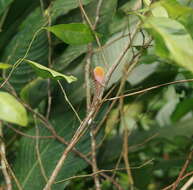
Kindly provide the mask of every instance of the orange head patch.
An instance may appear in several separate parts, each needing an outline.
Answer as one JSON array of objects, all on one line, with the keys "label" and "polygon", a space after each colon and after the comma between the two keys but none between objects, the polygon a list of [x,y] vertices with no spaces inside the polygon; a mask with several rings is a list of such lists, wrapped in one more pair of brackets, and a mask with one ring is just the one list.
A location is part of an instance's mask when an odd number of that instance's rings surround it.
[{"label": "orange head patch", "polygon": [[105,76],[105,72],[103,68],[99,66],[97,66],[96,68],[95,66],[94,72],[94,76],[95,80],[101,84],[102,84],[102,83],[104,80]]}]

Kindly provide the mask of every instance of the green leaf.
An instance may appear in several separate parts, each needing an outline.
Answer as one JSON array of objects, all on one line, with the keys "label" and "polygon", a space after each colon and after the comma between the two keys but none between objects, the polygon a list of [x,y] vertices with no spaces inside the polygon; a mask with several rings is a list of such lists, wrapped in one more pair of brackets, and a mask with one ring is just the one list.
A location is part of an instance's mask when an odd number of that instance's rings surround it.
[{"label": "green leaf", "polygon": [[151,5],[151,1],[149,0],[143,0],[143,1],[145,5],[146,6],[150,6]]},{"label": "green leaf", "polygon": [[[8,63],[12,65],[15,64],[16,61],[24,56],[29,45],[36,31],[42,27],[46,22],[46,18],[42,16],[41,8],[37,8],[32,11],[18,27],[21,29],[13,36],[13,37],[9,42],[4,49],[2,56],[2,62]],[[27,56],[27,59],[32,59],[42,64],[47,64],[48,47],[47,36],[45,32],[43,32],[36,36],[36,37]],[[14,87],[17,92],[25,86],[25,85],[36,77],[34,70],[28,65],[26,64],[21,64],[18,68],[14,69],[14,73],[11,77],[9,81]],[[9,72],[6,71],[7,76]]]},{"label": "green leaf", "polygon": [[9,5],[14,1],[12,0],[0,0],[0,15],[4,12]]},{"label": "green leaf", "polygon": [[157,61],[158,61],[158,57],[156,55],[152,54],[149,54],[142,56],[139,61],[141,64],[151,64]]},{"label": "green leaf", "polygon": [[159,65],[160,64],[154,63],[152,64],[141,64],[136,66],[131,72],[127,80],[131,85],[136,85],[143,81],[148,77],[155,72]]},{"label": "green leaf", "polygon": [[33,61],[27,60],[24,61],[29,64],[31,65],[29,66],[32,66],[34,68],[38,75],[39,75],[44,78],[51,78],[56,80],[63,79],[64,79],[69,83],[73,82],[77,80],[74,76],[68,76],[60,73],[44,66]]},{"label": "green leaf", "polygon": [[[77,8],[78,6],[79,8],[79,2],[76,0],[55,0],[57,1],[53,1],[53,6],[51,8],[50,13],[51,11],[51,16],[52,20],[54,20],[58,17],[62,15],[65,15],[66,14],[73,9]],[[81,1],[82,5],[86,5],[92,1],[93,0],[83,0]]]},{"label": "green leaf", "polygon": [[176,91],[174,87],[173,86],[169,86],[165,92],[164,97],[165,95],[165,99],[166,103],[161,109],[160,108],[156,116],[156,120],[159,125],[162,126],[170,125],[171,123],[171,116],[176,106],[179,102],[179,96]]},{"label": "green leaf", "polygon": [[187,113],[193,110],[193,98],[188,98],[179,103],[178,104],[175,109],[171,116],[172,121],[176,122],[178,120],[182,117]]},{"label": "green leaf", "polygon": [[57,63],[54,66],[55,69],[59,71],[62,71],[63,70],[70,65],[71,62],[75,60],[84,53],[87,52],[88,48],[87,45],[79,45],[81,46],[75,45],[69,45],[65,50],[60,56],[56,58],[54,62]]},{"label": "green leaf", "polygon": [[[14,165],[14,170],[17,174],[18,179],[23,189],[34,190],[41,190],[45,186],[46,182],[42,174],[40,164],[37,158],[37,152],[36,141],[33,139],[22,137],[19,143],[20,145]],[[50,176],[54,168],[66,146],[60,142],[55,139],[41,139],[39,143],[39,149],[41,161],[47,177]],[[56,117],[51,117],[51,121],[55,130],[59,136],[61,136],[68,142],[74,133],[75,126],[78,126],[78,124],[72,113],[68,112]],[[63,166],[56,180],[57,181],[73,176],[79,171],[83,170],[88,164],[77,154],[70,152],[68,157]],[[78,144],[76,147],[81,153],[86,154],[90,152],[90,138],[88,132]],[[43,127],[38,121],[37,126],[39,129],[39,136],[47,136],[51,135],[44,125]],[[67,186],[68,182],[66,183],[61,183],[53,184],[52,190],[63,190]],[[36,135],[36,131],[35,127],[28,130],[27,134],[35,136]],[[34,183],[35,180],[39,183]]]},{"label": "green leaf", "polygon": [[162,5],[161,7],[159,3],[157,4],[158,3],[152,5],[155,5],[153,6],[152,6],[151,11],[153,16],[156,17],[168,17],[168,14],[166,10]]},{"label": "green leaf", "polygon": [[145,21],[144,27],[148,29],[150,33],[154,36],[156,44],[156,53],[160,56],[170,59],[174,61],[178,64],[193,72],[193,66],[192,62],[193,58],[193,41],[191,37],[187,32],[183,25],[180,23],[174,20],[167,18],[156,17],[151,17],[146,20]]},{"label": "green leaf", "polygon": [[56,25],[49,27],[44,28],[51,32],[55,34],[58,38],[65,42],[65,43],[73,45],[77,45],[86,44],[93,41],[94,39],[92,32],[88,26],[84,24],[80,23],[73,23],[69,24],[62,24]]},{"label": "green leaf", "polygon": [[39,105],[39,104],[43,99],[44,98],[48,95],[48,80],[46,79],[38,78],[29,83],[21,90],[20,95],[22,99],[26,102],[33,108],[34,108]]},{"label": "green leaf", "polygon": [[163,0],[159,2],[167,11],[170,17],[170,18],[178,20],[178,21],[184,25],[192,37],[193,39],[193,9],[189,7],[185,6],[184,6],[180,4],[175,0]]},{"label": "green leaf", "polygon": [[[103,41],[108,39],[110,31],[110,27],[109,29],[111,22],[112,24],[113,17],[115,16],[117,8],[118,0],[104,0],[106,1],[102,1],[101,10],[100,8],[99,17],[99,21],[97,27],[97,31],[102,34],[102,39]],[[95,19],[95,14],[94,17]],[[94,12],[96,12],[95,10]]]},{"label": "green leaf", "polygon": [[22,104],[19,103],[13,96],[6,92],[0,92],[0,120],[2,120],[16,124],[23,126],[26,126],[28,122],[27,114],[25,109]]},{"label": "green leaf", "polygon": [[12,65],[4,63],[1,63],[0,61],[0,69],[7,69],[11,67],[12,67]]},{"label": "green leaf", "polygon": [[[41,7],[34,9],[35,6],[27,3],[30,8],[25,14],[26,8],[22,15],[23,15],[25,15],[25,19],[22,17],[22,24],[20,24],[21,20],[14,28],[18,28],[21,30],[15,30],[18,31],[10,35],[9,40],[6,44],[1,57],[3,62],[7,62],[8,59],[10,64],[14,64],[16,61],[24,56],[29,45],[33,37],[35,32],[42,27],[47,23],[47,19],[43,16]],[[47,36],[46,32],[42,32],[42,33],[38,35],[33,43],[27,58],[32,59],[37,62],[42,64],[47,65],[48,55],[48,43]],[[20,91],[26,84],[34,79],[35,75],[33,69],[26,64],[22,64],[21,66],[14,70],[14,74],[12,76],[9,81],[15,87],[16,91]],[[68,13],[72,10],[79,7],[79,4],[77,0],[55,0],[50,7],[51,18],[53,23],[60,16]],[[4,38],[8,36],[6,34],[11,32],[13,28],[8,28],[5,32],[5,34],[1,40],[6,39]],[[21,6],[18,6],[18,9],[15,6],[14,10],[16,13],[15,8],[18,10],[18,14],[21,15]],[[84,0],[81,2],[85,5],[91,2],[91,0]],[[21,4],[23,5],[26,0]]]},{"label": "green leaf", "polygon": [[[126,37],[122,37],[121,39],[116,41],[108,46],[104,47],[103,49],[103,53],[108,64],[106,68],[107,71],[113,64],[119,55],[123,52],[125,47],[128,43],[128,38]],[[110,86],[115,83],[121,78],[124,65],[125,62],[131,58],[132,54],[132,53],[129,49],[121,61],[119,65],[114,72],[108,84],[108,86]],[[104,61],[101,50],[97,52],[92,56],[92,61],[95,66],[99,66],[97,65],[104,67]],[[120,32],[111,37],[106,43],[107,44],[114,40],[114,39],[118,38],[123,34]]]},{"label": "green leaf", "polygon": [[183,6],[180,4],[175,0],[163,0],[159,2],[167,11],[170,17],[174,19],[179,19],[179,17],[183,16],[188,13],[191,13],[193,10],[189,7]]}]

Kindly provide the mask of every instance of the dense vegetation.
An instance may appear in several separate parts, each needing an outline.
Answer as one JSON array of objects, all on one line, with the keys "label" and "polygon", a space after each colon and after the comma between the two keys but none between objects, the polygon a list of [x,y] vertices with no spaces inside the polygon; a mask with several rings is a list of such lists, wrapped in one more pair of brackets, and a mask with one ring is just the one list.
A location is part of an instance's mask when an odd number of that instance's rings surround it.
[{"label": "dense vegetation", "polygon": [[179,189],[184,190],[193,189],[193,93],[193,2],[189,0],[163,0],[157,1],[143,0],[0,0],[0,150],[1,168],[0,179],[0,190],[85,190],[89,189],[106,190],[138,190]]}]

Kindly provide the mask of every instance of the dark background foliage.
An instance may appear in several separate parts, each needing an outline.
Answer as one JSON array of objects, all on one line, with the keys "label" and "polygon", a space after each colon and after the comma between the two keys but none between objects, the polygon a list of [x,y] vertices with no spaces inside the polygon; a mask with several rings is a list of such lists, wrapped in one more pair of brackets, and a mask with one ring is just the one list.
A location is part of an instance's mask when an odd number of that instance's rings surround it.
[{"label": "dark background foliage", "polygon": [[[110,79],[109,83],[105,87],[105,95],[109,93],[108,98],[141,90],[154,86],[179,80],[193,79],[193,2],[186,0],[162,0],[157,2],[130,0],[84,0],[80,1],[74,0],[0,0],[0,63],[15,65],[19,59],[24,58],[59,72],[68,76],[72,75],[78,79],[70,84],[64,79],[60,80],[60,85],[49,72],[49,79],[42,78],[43,69],[29,64],[25,60],[21,60],[17,68],[8,69],[0,68],[1,85],[5,79],[9,79],[5,85],[1,87],[0,92],[5,91],[14,96],[26,108],[28,115],[28,127],[19,127],[17,122],[9,122],[1,116],[4,136],[1,141],[5,143],[7,160],[22,189],[29,190],[41,190],[54,169],[64,150],[79,126],[79,122],[70,103],[83,121],[88,112],[86,108],[89,98],[86,90],[89,86],[93,97],[96,91],[92,73],[95,66],[102,66],[107,74],[115,62],[124,51],[129,42],[130,45]],[[193,171],[193,162],[187,158],[192,156],[193,144],[193,82],[182,82],[172,85],[168,85],[131,96],[120,98],[116,101],[106,101],[99,110],[92,126],[93,130],[99,128],[95,137],[97,146],[96,151],[96,158],[98,170],[109,170],[97,176],[100,182],[101,188],[105,190],[120,189],[156,190],[163,189],[176,181],[186,161],[188,165],[175,189],[179,189],[187,182]],[[93,176],[82,177],[93,172],[92,163],[92,141],[90,136],[91,128],[89,128],[68,156],[56,179],[57,183],[53,184],[52,189],[61,190],[65,189],[69,190],[96,189]],[[45,29],[39,30],[43,27],[71,23],[83,23],[89,26],[85,39],[77,27],[73,32],[62,31],[67,35],[67,42]],[[91,23],[94,24],[98,18],[94,33],[80,7],[80,2],[84,5],[84,9]],[[5,176],[0,174],[0,189],[6,189]],[[14,190],[19,188],[13,176],[11,177]],[[94,38],[99,37],[100,45]],[[86,70],[88,64],[90,60],[90,68]],[[75,39],[76,45],[70,43]],[[123,81],[123,88],[119,91]],[[79,43],[84,40],[88,43]],[[61,86],[66,91],[62,91]]]}]

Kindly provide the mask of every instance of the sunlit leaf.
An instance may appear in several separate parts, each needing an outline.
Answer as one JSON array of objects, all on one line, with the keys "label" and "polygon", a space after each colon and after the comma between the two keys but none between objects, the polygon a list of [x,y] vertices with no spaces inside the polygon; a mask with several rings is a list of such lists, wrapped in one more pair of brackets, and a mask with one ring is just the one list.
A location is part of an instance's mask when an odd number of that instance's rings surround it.
[{"label": "sunlit leaf", "polygon": [[193,41],[191,37],[182,24],[176,21],[169,18],[157,17],[151,17],[146,20],[145,19],[144,27],[149,30],[149,31],[153,36],[155,38],[157,54],[162,57],[170,59],[174,61],[180,65],[193,72],[193,62],[192,64],[193,56]]},{"label": "sunlit leaf", "polygon": [[12,67],[12,65],[4,63],[1,63],[0,61],[0,69],[7,69],[11,67]]},{"label": "sunlit leaf", "polygon": [[22,104],[17,101],[13,96],[6,92],[0,92],[0,120],[3,120],[12,123],[17,124],[22,126],[26,126],[28,122],[27,114],[25,109]]},{"label": "sunlit leaf", "polygon": [[175,19],[179,19],[179,17],[183,16],[188,13],[192,12],[192,9],[189,7],[183,6],[180,4],[175,0],[163,0],[159,2],[167,11],[170,17]]},{"label": "sunlit leaf", "polygon": [[192,37],[193,39],[193,9],[190,7],[184,6],[179,3],[175,0],[163,0],[159,2],[167,11],[170,17],[170,18],[178,20],[178,21],[184,25]]},{"label": "sunlit leaf", "polygon": [[73,82],[77,80],[74,76],[68,76],[60,73],[56,71],[46,67],[33,61],[27,60],[24,61],[29,64],[34,68],[38,75],[39,75],[44,78],[51,78],[56,80],[63,79],[64,79],[69,83]]}]

